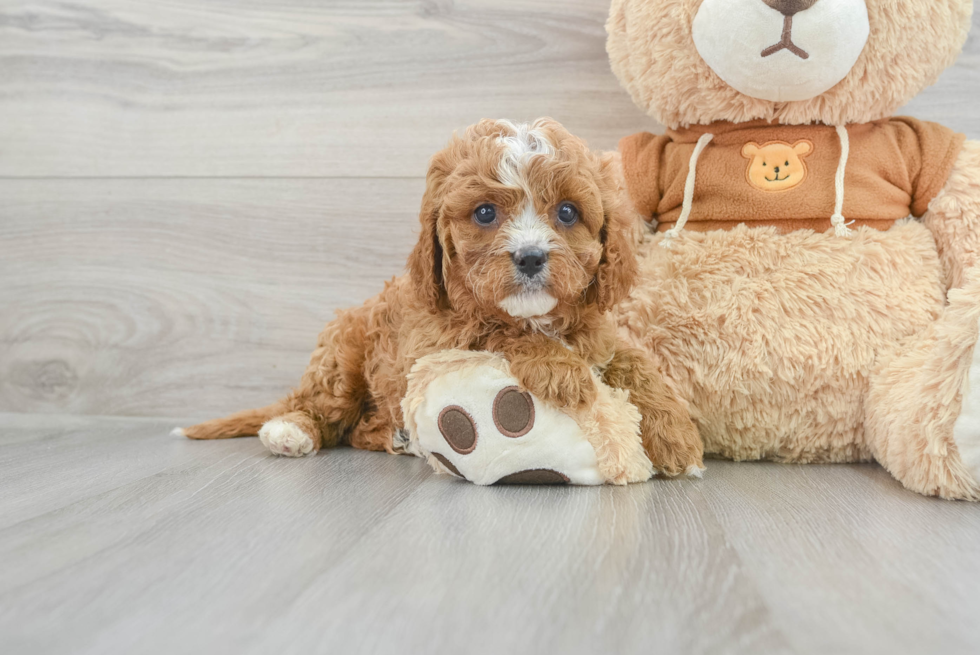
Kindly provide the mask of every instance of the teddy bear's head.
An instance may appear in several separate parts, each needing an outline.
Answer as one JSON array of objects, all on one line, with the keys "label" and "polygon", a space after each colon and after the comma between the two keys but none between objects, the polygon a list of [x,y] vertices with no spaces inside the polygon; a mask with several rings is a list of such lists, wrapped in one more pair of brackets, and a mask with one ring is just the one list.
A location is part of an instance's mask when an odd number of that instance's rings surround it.
[{"label": "teddy bear's head", "polygon": [[970,28],[973,0],[613,0],[608,26],[607,48],[614,71],[640,107],[669,128],[724,120],[739,122],[762,118],[788,124],[867,122],[888,116],[936,79],[958,54]]}]

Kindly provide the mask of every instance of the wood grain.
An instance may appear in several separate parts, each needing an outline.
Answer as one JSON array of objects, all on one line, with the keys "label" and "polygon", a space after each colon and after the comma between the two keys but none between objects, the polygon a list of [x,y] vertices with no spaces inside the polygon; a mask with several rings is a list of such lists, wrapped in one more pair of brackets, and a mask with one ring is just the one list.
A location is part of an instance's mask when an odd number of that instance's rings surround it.
[{"label": "wood grain", "polygon": [[219,0],[89,0],[80,4],[37,0],[0,6],[0,176],[423,176],[427,161],[453,131],[488,116],[522,120],[550,114],[598,147],[613,148],[620,137],[654,123],[636,109],[610,72],[604,47],[607,0],[539,1],[352,0],[324,2],[293,0],[230,2]]},{"label": "wood grain", "polygon": [[[603,48],[604,0],[448,3],[383,1],[311,3],[131,2],[94,0],[84,4],[33,2],[0,6],[0,177],[0,291],[0,410],[149,416],[191,412],[202,418],[271,401],[297,380],[320,329],[337,308],[361,303],[401,269],[412,242],[426,161],[454,129],[485,115],[533,116],[551,112],[602,147],[649,123],[631,105],[609,71]],[[941,119],[980,138],[980,115],[973,110],[980,66],[980,48],[974,36],[957,66],[913,103],[910,113]],[[28,179],[22,176],[84,176],[78,179]],[[198,180],[198,176],[268,176]],[[402,175],[404,179],[353,176]]]},{"label": "wood grain", "polygon": [[974,504],[938,501],[908,492],[879,466],[769,466],[759,463],[709,463],[710,474],[702,488],[706,504],[716,512],[727,538],[767,599],[778,624],[794,626],[786,633],[794,650],[830,653],[846,649],[867,653],[977,652],[980,633],[975,630],[976,605],[980,600],[980,549],[980,513]]},{"label": "wood grain", "polygon": [[0,410],[125,415],[211,415],[272,402],[299,380],[321,329],[338,308],[357,305],[381,290],[385,281],[401,273],[418,233],[418,211],[423,185],[422,180],[0,180],[0,253],[0,378]]},{"label": "wood grain", "polygon": [[[609,0],[81,0],[0,1],[0,413],[0,451],[0,653],[438,653],[974,653],[980,651],[980,516],[973,505],[935,501],[906,492],[878,466],[808,467],[711,462],[704,481],[657,481],[624,489],[479,488],[434,475],[418,460],[342,449],[299,461],[273,458],[253,439],[197,443],[165,436],[173,425],[271,401],[298,379],[322,324],[339,308],[361,303],[401,270],[417,234],[417,214],[427,160],[458,129],[481,118],[554,116],[598,148],[612,148],[623,135],[658,126],[634,107],[607,67],[603,27]],[[975,29],[959,62],[903,111],[980,137],[980,37]]]},{"label": "wood grain", "polygon": [[710,462],[704,481],[658,481],[626,488],[481,488],[431,473],[421,460],[341,449],[300,460],[276,459],[255,439],[197,442],[166,436],[172,423],[143,419],[0,415],[0,638],[4,652],[59,653],[285,652],[442,653],[828,653],[977,652],[980,642],[974,619],[979,610],[980,518],[974,505],[927,499],[905,491],[877,466],[804,466]]},{"label": "wood grain", "polygon": [[[89,0],[71,3],[33,0],[0,6],[0,176],[342,176],[421,176],[427,161],[453,131],[487,116],[527,120],[550,114],[598,148],[612,148],[624,135],[658,126],[635,107],[608,68],[603,27],[609,0],[537,1],[350,0],[313,3],[301,0],[230,2],[219,0]],[[980,47],[974,34],[961,61],[905,110],[980,137],[980,115],[975,111],[976,90],[980,85]]]}]

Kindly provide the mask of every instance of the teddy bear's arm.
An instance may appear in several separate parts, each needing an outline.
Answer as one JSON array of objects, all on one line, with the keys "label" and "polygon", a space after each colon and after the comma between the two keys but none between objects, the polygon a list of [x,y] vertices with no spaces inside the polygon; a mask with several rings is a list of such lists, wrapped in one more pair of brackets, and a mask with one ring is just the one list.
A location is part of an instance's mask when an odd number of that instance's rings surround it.
[{"label": "teddy bear's arm", "polygon": [[670,390],[648,355],[641,350],[620,346],[603,373],[603,381],[611,387],[630,391],[629,400],[641,413],[641,438],[645,451],[656,469],[668,475],[691,474],[699,475],[702,468],[703,444],[687,409]]},{"label": "teddy bear's arm", "polygon": [[980,141],[966,141],[959,154],[952,171],[942,191],[931,203],[922,220],[934,236],[943,266],[947,289],[961,288],[965,271],[975,266],[980,250]]}]

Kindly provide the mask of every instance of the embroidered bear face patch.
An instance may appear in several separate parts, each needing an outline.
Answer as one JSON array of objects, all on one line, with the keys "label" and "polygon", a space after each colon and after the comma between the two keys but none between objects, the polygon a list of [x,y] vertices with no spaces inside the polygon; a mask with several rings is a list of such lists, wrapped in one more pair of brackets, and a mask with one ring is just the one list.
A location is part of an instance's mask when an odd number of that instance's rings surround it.
[{"label": "embroidered bear face patch", "polygon": [[813,146],[809,140],[801,140],[792,145],[781,141],[769,142],[763,145],[752,142],[747,143],[740,154],[749,160],[746,177],[751,185],[765,192],[779,192],[791,189],[799,185],[806,179],[807,169],[804,157],[812,152]]}]

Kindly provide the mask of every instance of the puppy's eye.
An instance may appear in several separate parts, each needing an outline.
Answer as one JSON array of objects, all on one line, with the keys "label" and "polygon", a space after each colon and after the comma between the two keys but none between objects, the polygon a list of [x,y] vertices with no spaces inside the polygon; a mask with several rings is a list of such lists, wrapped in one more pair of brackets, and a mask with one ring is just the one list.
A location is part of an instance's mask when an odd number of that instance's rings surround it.
[{"label": "puppy's eye", "polygon": [[477,207],[473,215],[474,221],[480,225],[487,226],[493,223],[496,219],[496,209],[494,205],[490,204],[484,204]]},{"label": "puppy's eye", "polygon": [[565,202],[558,206],[557,215],[558,221],[565,226],[570,226],[575,224],[579,218],[579,212],[575,205],[569,202]]},{"label": "puppy's eye", "polygon": [[789,161],[786,161],[785,163],[785,167],[786,165],[787,167],[790,165]]}]

